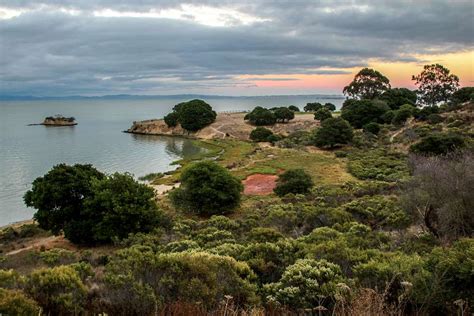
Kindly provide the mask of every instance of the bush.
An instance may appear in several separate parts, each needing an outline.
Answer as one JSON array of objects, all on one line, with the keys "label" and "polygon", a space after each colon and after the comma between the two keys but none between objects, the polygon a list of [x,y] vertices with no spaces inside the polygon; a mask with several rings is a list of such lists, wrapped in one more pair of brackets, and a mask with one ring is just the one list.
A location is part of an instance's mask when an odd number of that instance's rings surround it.
[{"label": "bush", "polygon": [[390,124],[392,123],[393,119],[395,116],[395,111],[391,110],[386,112],[379,118],[381,119],[381,123]]},{"label": "bush", "polygon": [[437,124],[443,122],[443,117],[438,114],[430,114],[427,118],[428,123],[431,124]]},{"label": "bush", "polygon": [[273,133],[271,130],[263,127],[257,127],[257,128],[253,130],[250,134],[250,139],[257,142],[267,142],[269,137],[274,134]]},{"label": "bush", "polygon": [[345,120],[339,117],[335,118],[330,118],[325,120],[321,122],[321,127],[316,130],[314,137],[314,144],[319,147],[333,147],[337,145],[349,143],[353,137],[353,130],[349,123]]},{"label": "bush", "polygon": [[373,133],[371,134],[377,135],[379,133],[380,129],[380,125],[378,123],[372,122],[363,126],[363,130],[366,132]]},{"label": "bush", "polygon": [[436,133],[438,134],[432,134],[422,138],[418,143],[414,144],[410,147],[410,152],[424,155],[443,155],[466,147],[465,141],[463,137],[458,135],[452,134]]},{"label": "bush", "polygon": [[357,151],[349,154],[348,170],[351,174],[358,178],[363,180],[367,179],[371,179],[385,181],[399,181],[408,176],[409,172],[405,155],[395,152],[391,152],[380,149],[375,150]]},{"label": "bush", "polygon": [[287,122],[293,119],[295,115],[293,111],[288,108],[284,107],[279,107],[281,108],[277,108],[273,111],[277,122]]},{"label": "bush", "polygon": [[322,104],[318,102],[313,102],[315,103],[307,103],[305,107],[304,106],[304,111],[307,112],[315,112],[322,108],[323,106]]},{"label": "bush", "polygon": [[[256,287],[250,283],[256,277],[246,263],[239,262],[232,258],[212,254],[205,252],[184,252],[160,254],[155,254],[146,248],[132,247],[118,252],[117,256],[106,266],[106,280],[108,284],[119,286],[128,286],[128,284],[140,284],[151,289],[156,297],[161,299],[163,303],[173,303],[178,301],[186,303],[200,303],[209,308],[214,308],[223,300],[225,295],[230,295],[236,304],[243,305],[257,302]],[[122,285],[119,281],[126,277],[129,282]]]},{"label": "bush", "polygon": [[289,193],[298,194],[303,194],[308,193],[313,184],[312,180],[310,175],[306,173],[303,169],[292,169],[294,170],[289,170],[280,175],[278,179],[277,184],[274,191],[278,196],[283,196]]},{"label": "bush", "polygon": [[59,234],[63,231],[66,238],[75,243],[83,243],[90,244],[100,242],[110,242],[114,238],[126,238],[129,233],[148,232],[160,222],[160,215],[153,200],[154,196],[153,189],[134,180],[130,175],[117,173],[107,177],[89,165],[80,165],[68,166],[63,164],[56,166],[43,177],[37,178],[33,183],[32,189],[25,194],[25,203],[38,209],[34,216],[42,229],[51,229],[54,234]]},{"label": "bush", "polygon": [[18,290],[8,290],[0,288],[0,315],[13,315],[31,316],[40,315],[40,309],[36,302],[28,297],[22,292]]},{"label": "bush", "polygon": [[291,105],[287,108],[294,112],[300,112],[300,110],[297,106]]},{"label": "bush", "polygon": [[316,111],[314,115],[314,119],[317,120],[323,121],[324,120],[332,117],[332,115],[331,111],[326,108],[322,108],[317,111]]},{"label": "bush", "polygon": [[41,269],[33,271],[27,279],[25,286],[25,290],[44,310],[45,314],[61,315],[68,314],[72,311],[79,313],[83,310],[85,302],[87,291],[78,273],[73,267],[67,266],[60,266],[50,269]]},{"label": "bush", "polygon": [[267,294],[266,298],[270,302],[274,302],[294,309],[301,308],[313,308],[320,305],[322,300],[319,296],[326,298],[329,304],[336,294],[340,293],[341,286],[344,281],[340,267],[325,260],[299,259],[296,263],[287,267],[279,282],[268,284],[264,286],[264,290]]},{"label": "bush", "polygon": [[451,95],[450,101],[453,103],[457,104],[464,103],[470,101],[474,101],[474,87],[463,87],[458,90]]},{"label": "bush", "polygon": [[386,103],[382,101],[372,100],[352,100],[351,102],[345,103],[344,107],[342,108],[341,117],[349,122],[353,127],[357,128],[361,128],[365,125],[371,122],[381,122],[381,118],[384,113],[390,110]]},{"label": "bush", "polygon": [[412,116],[415,108],[408,104],[406,104],[401,106],[398,110],[394,111],[394,116],[392,120],[392,124],[397,125],[403,125],[407,120],[409,118]]},{"label": "bush", "polygon": [[164,120],[168,127],[174,127],[178,125],[179,121],[179,117],[178,113],[174,112],[172,112],[164,116]]},{"label": "bush", "polygon": [[440,108],[437,106],[426,106],[421,109],[415,109],[413,113],[413,115],[416,120],[423,121],[427,120],[428,116],[432,114],[437,114],[440,112]]},{"label": "bush", "polygon": [[240,181],[229,173],[226,169],[211,161],[203,161],[191,165],[183,171],[180,178],[181,184],[179,188],[172,191],[170,197],[174,205],[179,208],[202,215],[210,215],[226,213],[231,211],[240,204],[240,195],[243,187]]},{"label": "bush", "polygon": [[244,120],[248,120],[251,124],[258,126],[267,125],[271,125],[275,124],[277,119],[276,118],[275,114],[270,110],[262,107],[256,107],[249,113],[244,117]]}]

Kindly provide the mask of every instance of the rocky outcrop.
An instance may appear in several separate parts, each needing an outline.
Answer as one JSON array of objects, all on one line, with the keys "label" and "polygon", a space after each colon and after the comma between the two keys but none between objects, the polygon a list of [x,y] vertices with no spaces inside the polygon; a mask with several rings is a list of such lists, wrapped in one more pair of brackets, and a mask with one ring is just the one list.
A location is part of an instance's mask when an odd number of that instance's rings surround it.
[{"label": "rocky outcrop", "polygon": [[57,115],[58,116],[50,117],[46,117],[42,123],[41,124],[41,125],[50,126],[72,126],[77,125],[77,122],[76,122],[74,117],[65,117]]},{"label": "rocky outcrop", "polygon": [[[248,140],[250,133],[255,127],[243,120],[246,113],[219,113],[215,122],[204,128],[194,133],[189,132],[178,126],[169,128],[162,119],[158,119],[134,122],[133,125],[125,132],[138,134],[175,136],[180,136],[204,139],[216,139],[231,138],[243,140]],[[287,123],[278,123],[271,126],[265,126],[274,132],[285,136],[293,132],[301,130],[307,130],[319,126],[319,121],[314,120],[313,114],[300,114],[295,116],[295,119]]]}]

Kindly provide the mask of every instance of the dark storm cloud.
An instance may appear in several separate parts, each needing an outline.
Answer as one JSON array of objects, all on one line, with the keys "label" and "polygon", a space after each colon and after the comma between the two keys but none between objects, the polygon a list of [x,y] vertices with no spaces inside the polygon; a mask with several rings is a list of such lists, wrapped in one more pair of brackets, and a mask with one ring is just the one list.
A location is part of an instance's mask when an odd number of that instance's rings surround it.
[{"label": "dark storm cloud", "polygon": [[249,85],[250,81],[235,79],[240,75],[253,75],[257,77],[267,74],[337,74],[346,72],[343,68],[365,65],[368,58],[399,61],[414,61],[412,54],[438,50],[442,52],[473,48],[473,6],[471,1],[418,1],[384,2],[324,1],[315,6],[315,1],[241,1],[237,4],[230,1],[191,1],[185,3],[222,8],[231,8],[260,19],[253,23],[244,23],[234,16],[224,17],[230,26],[220,27],[208,26],[192,21],[163,18],[97,17],[93,12],[107,9],[123,12],[146,12],[154,10],[178,8],[182,1],[81,1],[63,0],[38,1],[19,0],[15,1],[0,1],[0,7],[23,11],[21,15],[7,19],[0,19],[0,94],[37,94],[46,95],[167,92],[210,91],[216,87],[230,88]]}]

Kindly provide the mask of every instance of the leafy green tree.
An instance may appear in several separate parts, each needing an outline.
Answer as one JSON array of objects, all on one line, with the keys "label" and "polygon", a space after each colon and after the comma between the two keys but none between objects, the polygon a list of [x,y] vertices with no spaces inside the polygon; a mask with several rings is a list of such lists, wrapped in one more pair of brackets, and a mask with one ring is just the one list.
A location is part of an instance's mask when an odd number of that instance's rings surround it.
[{"label": "leafy green tree", "polygon": [[62,230],[66,238],[75,243],[82,243],[91,244],[99,242],[109,242],[114,238],[125,238],[129,233],[144,232],[150,231],[160,221],[160,216],[153,201],[154,193],[151,188],[134,180],[130,175],[115,174],[107,177],[89,165],[79,165],[69,166],[62,164],[56,166],[43,177],[37,178],[33,183],[32,189],[25,194],[25,204],[34,207],[38,210],[34,216],[41,228],[50,230],[55,234],[60,234]]},{"label": "leafy green tree", "polygon": [[317,129],[313,140],[315,145],[319,147],[333,147],[337,145],[349,143],[353,137],[353,129],[347,121],[339,117],[327,119],[321,122],[321,127]]},{"label": "leafy green tree", "polygon": [[324,107],[315,112],[314,117],[315,120],[324,121],[324,120],[332,117],[332,115],[331,111]]},{"label": "leafy green tree", "polygon": [[269,141],[268,139],[273,133],[272,131],[266,128],[262,127],[256,127],[250,134],[250,139],[257,142],[265,142]]},{"label": "leafy green tree", "polygon": [[457,91],[459,84],[459,78],[455,75],[450,73],[450,70],[439,64],[433,64],[429,65],[425,65],[423,70],[419,75],[411,77],[412,79],[418,87],[417,92],[420,102],[427,105],[434,106],[440,102],[444,102],[448,101],[452,94]]},{"label": "leafy green tree", "polygon": [[293,309],[302,308],[313,308],[319,306],[322,300],[319,296],[327,298],[327,302],[331,302],[331,299],[342,290],[344,289],[342,284],[345,280],[339,266],[325,260],[299,259],[296,263],[287,267],[279,282],[268,284],[264,286],[264,290],[267,294],[267,301],[271,302],[275,302]]},{"label": "leafy green tree", "polygon": [[372,122],[363,126],[363,130],[366,132],[373,133],[371,134],[377,135],[379,133],[380,129],[380,125],[378,123]]},{"label": "leafy green tree", "polygon": [[405,88],[392,88],[394,89],[389,89],[384,92],[380,97],[381,100],[385,101],[392,110],[396,110],[405,104],[409,104],[415,106],[417,99],[416,92]]},{"label": "leafy green tree", "polygon": [[332,103],[326,103],[322,106],[332,112],[336,110],[336,106]]},{"label": "leafy green tree", "polygon": [[0,315],[12,315],[33,316],[40,315],[40,309],[36,302],[25,295],[22,291],[16,290],[9,290],[0,288]]},{"label": "leafy green tree", "polygon": [[288,110],[289,109],[294,112],[300,112],[300,110],[297,106],[293,105],[289,105],[291,106],[288,106]]},{"label": "leafy green tree", "polygon": [[385,102],[376,100],[354,100],[349,103],[344,105],[342,109],[341,117],[349,122],[353,127],[357,128],[361,128],[365,125],[372,122],[376,122],[377,123],[382,121],[381,116],[386,112],[390,110],[390,109]]},{"label": "leafy green tree", "polygon": [[179,116],[177,112],[172,112],[164,116],[164,120],[168,127],[174,127],[178,125],[179,121]]},{"label": "leafy green tree", "polygon": [[72,266],[60,266],[49,269],[39,269],[32,272],[28,277],[25,286],[25,290],[43,309],[45,314],[60,315],[64,315],[69,314],[73,311],[78,314],[83,311],[86,299],[87,290],[77,271]]},{"label": "leafy green tree", "polygon": [[280,107],[276,109],[275,108],[274,113],[275,117],[277,122],[287,122],[293,119],[295,115],[293,111],[286,107]]},{"label": "leafy green tree", "polygon": [[245,115],[244,120],[248,120],[251,124],[258,126],[267,125],[272,125],[276,123],[276,118],[275,114],[270,110],[259,106],[255,108],[254,108],[251,112]]},{"label": "leafy green tree", "polygon": [[305,107],[304,106],[304,111],[307,112],[315,112],[323,107],[324,106],[320,103],[318,102],[314,102],[312,103],[307,103]]},{"label": "leafy green tree", "polygon": [[199,130],[215,121],[217,115],[215,111],[213,111],[211,106],[204,101],[199,99],[195,99],[190,101],[181,103],[175,106],[173,109],[177,114],[179,122],[184,129],[190,131],[195,131]]},{"label": "leafy green tree", "polygon": [[154,292],[156,297],[161,299],[163,303],[173,303],[178,301],[186,303],[200,303],[208,308],[214,308],[223,300],[225,295],[233,296],[233,302],[239,305],[257,303],[256,288],[251,282],[256,277],[247,264],[226,256],[221,256],[199,251],[187,252],[163,253],[154,254],[148,247],[138,246],[119,251],[106,268],[106,278],[108,283],[117,284],[117,280],[130,277],[128,284],[142,284],[151,288]]},{"label": "leafy green tree", "polygon": [[210,215],[226,213],[236,208],[240,203],[240,197],[243,187],[240,181],[229,173],[226,169],[215,163],[210,161],[204,161],[193,164],[185,169],[182,173],[180,178],[181,184],[179,188],[172,191],[170,197],[174,205],[179,208],[202,215]]},{"label": "leafy green tree", "polygon": [[386,90],[390,89],[389,79],[387,78],[379,72],[375,70],[367,68],[364,68],[357,73],[352,82],[348,86],[344,87],[343,92],[346,95],[353,98],[364,99],[373,99],[378,97],[383,94]]},{"label": "leafy green tree", "polygon": [[[91,166],[78,164],[71,166],[64,164],[60,164],[53,167],[47,174],[34,180],[32,185],[32,189],[26,192],[24,199],[26,205],[37,209],[34,218],[42,229],[51,230],[54,234],[58,234],[63,230],[67,231],[72,221],[81,220],[81,213],[84,208],[84,200],[93,195],[92,184],[93,180],[98,179],[102,179],[106,176]],[[71,237],[66,235],[67,238]]]},{"label": "leafy green tree", "polygon": [[283,196],[289,193],[298,194],[303,194],[308,193],[312,186],[314,185],[310,175],[302,169],[292,169],[286,171],[279,176],[274,192],[279,196]]},{"label": "leafy green tree", "polygon": [[437,114],[440,112],[440,108],[437,106],[426,106],[420,109],[418,108],[414,108],[413,115],[416,120],[422,121],[426,121],[431,114]]},{"label": "leafy green tree", "polygon": [[451,95],[450,101],[456,104],[462,103],[470,101],[474,101],[474,87],[462,87]]},{"label": "leafy green tree", "polygon": [[[84,206],[83,219],[87,218],[91,219],[91,226],[88,230],[92,238],[92,242],[109,242],[114,238],[122,239],[127,237],[130,233],[149,232],[161,222],[163,222],[161,213],[157,210],[154,200],[154,193],[153,189],[146,185],[138,182],[129,174],[124,174],[116,173],[100,180],[93,181],[92,188],[94,194],[85,201]],[[81,223],[80,228],[84,227]]]},{"label": "leafy green tree", "polygon": [[461,136],[454,134],[436,133],[438,134],[432,134],[422,138],[418,143],[414,144],[410,147],[410,151],[414,153],[431,156],[436,155],[443,155],[466,147],[465,139]]}]

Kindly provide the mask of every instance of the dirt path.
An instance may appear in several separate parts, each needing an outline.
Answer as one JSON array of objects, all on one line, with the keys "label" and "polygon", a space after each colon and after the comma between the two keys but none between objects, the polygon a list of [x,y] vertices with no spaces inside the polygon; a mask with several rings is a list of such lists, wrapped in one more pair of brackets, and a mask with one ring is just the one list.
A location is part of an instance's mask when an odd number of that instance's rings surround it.
[{"label": "dirt path", "polygon": [[61,236],[48,236],[50,237],[45,237],[37,239],[34,239],[32,243],[25,247],[8,252],[6,255],[14,255],[24,251],[37,248],[41,248],[43,246],[48,249],[49,248],[54,244],[60,243],[65,239]]}]

